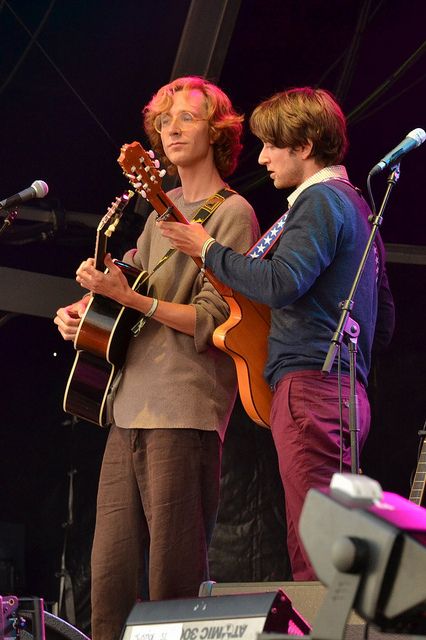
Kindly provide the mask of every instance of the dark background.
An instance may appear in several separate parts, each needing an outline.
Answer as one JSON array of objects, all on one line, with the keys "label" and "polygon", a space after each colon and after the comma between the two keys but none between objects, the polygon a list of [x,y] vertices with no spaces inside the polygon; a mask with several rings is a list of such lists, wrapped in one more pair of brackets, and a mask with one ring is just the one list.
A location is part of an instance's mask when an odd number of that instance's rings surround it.
[{"label": "dark background", "polygon": [[[12,229],[0,238],[0,266],[72,278],[79,261],[94,252],[94,226],[113,198],[128,187],[116,162],[121,144],[143,139],[140,111],[158,87],[169,81],[189,6],[189,0],[55,1],[41,0],[0,0],[0,200],[27,187],[37,178],[49,184],[49,197],[27,205],[40,214],[40,222],[19,216]],[[220,77],[215,77],[240,111],[248,115],[259,101],[288,86],[319,85],[336,93],[348,117],[351,146],[346,162],[352,181],[364,189],[369,169],[416,127],[425,127],[425,79],[424,2],[329,0],[242,0]],[[75,469],[73,502],[75,523],[68,530],[66,562],[74,580],[80,628],[87,628],[88,563],[98,471],[106,433],[89,424],[74,421],[61,410],[63,390],[73,357],[72,347],[61,340],[50,318],[4,314],[0,324],[1,458],[0,568],[3,587],[58,600],[60,562],[66,530],[70,470]],[[385,211],[382,234],[389,248],[389,276],[396,303],[397,325],[392,347],[373,366],[369,388],[373,412],[372,432],[361,462],[364,472],[380,481],[384,489],[409,496],[411,473],[416,464],[417,432],[424,423],[425,347],[423,324],[426,241],[424,193],[425,147],[408,154],[401,163],[401,176]],[[281,491],[268,432],[252,424],[237,407],[225,446],[223,500],[212,551],[213,577],[219,580],[266,580],[288,578]],[[274,191],[256,162],[259,144],[246,129],[245,146],[238,170],[231,181],[254,205],[264,231],[285,207],[285,193]],[[143,223],[143,217],[130,211],[111,245],[116,255],[133,240]],[[373,190],[377,205],[383,198],[387,174],[374,177]],[[56,228],[44,221],[44,212],[55,211]],[[76,224],[71,213],[84,213]],[[30,293],[42,297],[42,289]]]}]

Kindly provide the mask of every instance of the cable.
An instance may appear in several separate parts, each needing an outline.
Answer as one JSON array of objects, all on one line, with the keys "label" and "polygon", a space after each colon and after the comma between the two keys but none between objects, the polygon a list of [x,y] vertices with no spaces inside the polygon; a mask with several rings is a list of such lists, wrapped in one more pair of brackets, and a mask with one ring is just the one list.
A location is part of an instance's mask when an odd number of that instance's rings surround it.
[{"label": "cable", "polygon": [[371,187],[371,176],[372,175],[368,174],[367,181],[367,190],[370,201],[371,207],[371,209],[373,216],[376,216],[376,207]]},{"label": "cable", "polygon": [[339,452],[339,472],[342,473],[343,471],[343,458],[344,440],[343,417],[343,408],[342,385],[341,355],[341,347],[339,344],[338,349],[338,367],[337,371],[338,391],[339,420],[339,437],[340,441]]}]

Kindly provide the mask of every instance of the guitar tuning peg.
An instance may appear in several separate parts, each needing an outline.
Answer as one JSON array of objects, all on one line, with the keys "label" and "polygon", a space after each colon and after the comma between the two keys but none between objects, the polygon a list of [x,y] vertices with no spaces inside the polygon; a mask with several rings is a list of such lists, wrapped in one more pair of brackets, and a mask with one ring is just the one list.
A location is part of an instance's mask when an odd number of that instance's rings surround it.
[{"label": "guitar tuning peg", "polygon": [[166,175],[166,171],[167,170],[163,169],[159,172],[159,177],[162,178]]},{"label": "guitar tuning peg", "polygon": [[155,154],[152,150],[148,150],[148,155],[149,155],[151,159],[154,159],[155,158]]},{"label": "guitar tuning peg", "polygon": [[161,168],[160,167],[160,163],[158,159],[155,159],[153,165],[154,163],[154,167],[157,169]]},{"label": "guitar tuning peg", "polygon": [[147,196],[146,191],[142,189],[142,190],[139,191],[139,192],[142,196],[143,198],[147,199]]}]

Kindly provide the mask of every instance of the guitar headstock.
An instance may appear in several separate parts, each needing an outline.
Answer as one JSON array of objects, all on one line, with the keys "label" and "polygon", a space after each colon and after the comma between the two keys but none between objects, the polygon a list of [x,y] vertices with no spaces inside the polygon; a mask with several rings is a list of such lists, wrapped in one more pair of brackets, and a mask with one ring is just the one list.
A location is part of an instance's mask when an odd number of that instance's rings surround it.
[{"label": "guitar headstock", "polygon": [[155,207],[155,202],[156,196],[162,193],[162,178],[166,173],[164,169],[160,171],[160,164],[153,151],[146,151],[139,142],[136,141],[130,144],[124,144],[121,148],[121,153],[117,160],[125,175],[130,181],[134,188]]},{"label": "guitar headstock", "polygon": [[121,195],[116,197],[101,220],[97,228],[98,233],[103,232],[108,237],[110,237],[117,226],[119,222],[123,212],[129,201],[134,194],[134,191],[128,190]]},{"label": "guitar headstock", "polygon": [[122,216],[124,209],[135,192],[128,190],[121,195],[116,197],[101,220],[97,228],[95,251],[95,267],[102,272],[104,268],[103,260],[106,252],[107,238],[109,238],[115,230]]}]

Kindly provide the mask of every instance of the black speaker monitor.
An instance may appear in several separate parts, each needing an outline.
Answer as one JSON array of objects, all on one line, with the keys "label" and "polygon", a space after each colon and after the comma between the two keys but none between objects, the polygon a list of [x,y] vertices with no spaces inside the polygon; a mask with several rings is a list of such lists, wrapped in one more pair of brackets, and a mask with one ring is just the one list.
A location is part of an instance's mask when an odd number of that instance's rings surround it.
[{"label": "black speaker monitor", "polygon": [[[324,491],[310,489],[305,501],[299,527],[303,543],[319,578],[329,589],[320,614],[325,627],[329,628],[332,623],[336,629],[335,638],[342,636],[337,632],[336,615],[331,600],[339,598],[342,620],[352,606],[362,618],[377,625],[382,631],[394,631],[398,633],[426,633],[426,510],[398,495],[384,492],[368,498],[369,478],[347,474],[335,474],[329,489]],[[318,631],[316,619],[313,625],[313,636]],[[326,621],[326,610],[328,603],[330,611]]]},{"label": "black speaker monitor", "polygon": [[259,632],[278,632],[293,635],[304,635],[309,633],[310,628],[306,621],[292,608],[290,600],[281,590],[275,592],[186,599],[139,603],[132,609],[122,633],[121,640],[134,640],[138,639],[153,640],[255,640]]}]

